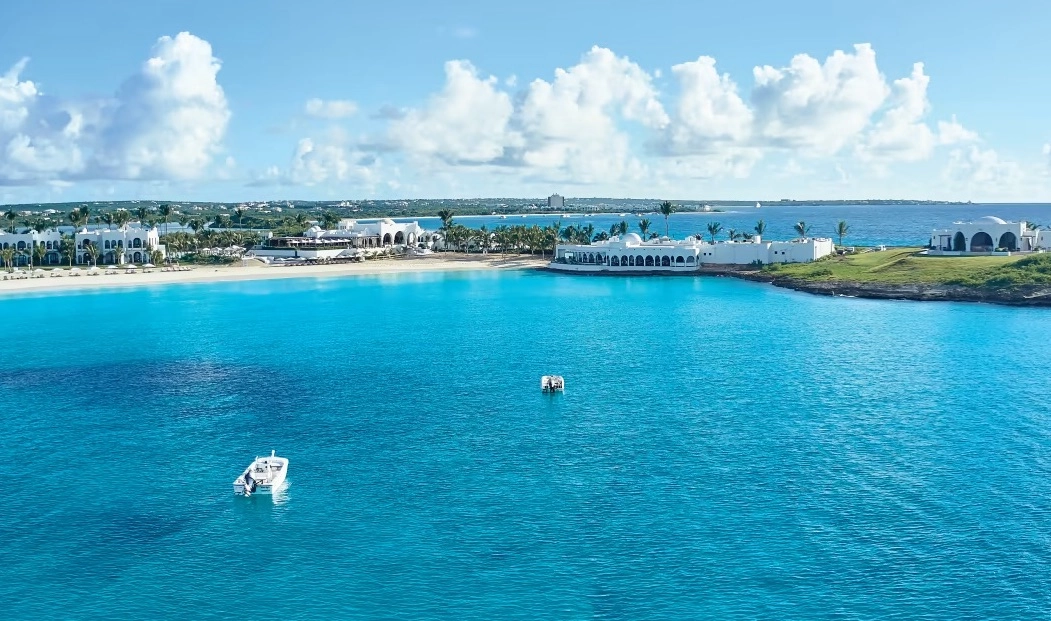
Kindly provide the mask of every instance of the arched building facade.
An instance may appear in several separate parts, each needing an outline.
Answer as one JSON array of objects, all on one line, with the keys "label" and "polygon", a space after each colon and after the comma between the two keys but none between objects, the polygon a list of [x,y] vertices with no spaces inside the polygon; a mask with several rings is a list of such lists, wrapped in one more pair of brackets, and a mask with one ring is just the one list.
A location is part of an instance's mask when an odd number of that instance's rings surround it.
[{"label": "arched building facade", "polygon": [[809,262],[830,254],[833,249],[832,240],[827,238],[804,238],[788,241],[764,241],[758,238],[750,242],[720,242],[712,244],[693,236],[681,241],[664,238],[644,241],[635,233],[628,234],[592,244],[559,244],[549,268],[565,271],[586,272],[684,272],[696,270],[703,264],[733,264]]},{"label": "arched building facade", "polygon": [[1026,222],[1009,222],[994,216],[987,216],[971,222],[955,222],[952,227],[934,230],[930,239],[928,253],[939,255],[987,254],[1011,252],[1029,252],[1042,248],[1051,249],[1051,232],[1028,228]]}]

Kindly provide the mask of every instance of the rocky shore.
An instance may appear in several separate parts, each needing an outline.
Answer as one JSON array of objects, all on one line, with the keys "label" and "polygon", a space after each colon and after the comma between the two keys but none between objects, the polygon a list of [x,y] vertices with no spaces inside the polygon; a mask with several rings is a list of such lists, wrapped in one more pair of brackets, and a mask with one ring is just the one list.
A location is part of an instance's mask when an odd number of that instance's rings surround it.
[{"label": "rocky shore", "polygon": [[737,268],[730,266],[701,267],[700,273],[709,275],[733,277],[758,282],[766,282],[775,286],[820,295],[857,297],[862,298],[893,300],[976,302],[1018,306],[1042,306],[1051,307],[1051,287],[1037,286],[1002,288],[971,287],[945,284],[903,284],[813,280],[779,275],[749,268]]}]

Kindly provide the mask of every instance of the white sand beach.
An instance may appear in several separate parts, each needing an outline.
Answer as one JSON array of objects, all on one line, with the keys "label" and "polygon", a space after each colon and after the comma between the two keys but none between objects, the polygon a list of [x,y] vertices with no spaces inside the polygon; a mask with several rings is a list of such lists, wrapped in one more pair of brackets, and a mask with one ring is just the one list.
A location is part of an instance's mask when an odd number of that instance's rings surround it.
[{"label": "white sand beach", "polygon": [[249,266],[195,266],[189,271],[164,272],[158,269],[148,272],[88,275],[71,276],[68,272],[62,277],[49,276],[8,280],[0,280],[0,295],[61,290],[86,289],[188,283],[235,281],[282,278],[334,277],[408,273],[477,270],[532,269],[546,265],[548,260],[528,256],[470,255],[450,253],[425,257],[381,259],[358,263],[325,264],[296,266],[267,266],[251,260]]}]

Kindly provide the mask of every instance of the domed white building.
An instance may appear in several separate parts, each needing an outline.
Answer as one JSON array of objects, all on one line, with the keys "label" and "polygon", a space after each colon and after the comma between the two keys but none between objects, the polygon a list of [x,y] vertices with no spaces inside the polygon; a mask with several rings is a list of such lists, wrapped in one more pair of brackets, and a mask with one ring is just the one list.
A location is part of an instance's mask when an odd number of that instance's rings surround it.
[{"label": "domed white building", "polygon": [[301,236],[287,237],[274,237],[267,239],[263,245],[252,249],[251,256],[261,258],[336,259],[357,256],[363,251],[371,252],[389,248],[400,248],[413,247],[421,243],[430,243],[430,235],[416,222],[398,223],[388,218],[360,222],[353,219],[341,219],[335,229],[324,229],[319,226],[311,226]]},{"label": "domed white building", "polygon": [[780,263],[807,262],[832,254],[833,246],[832,239],[808,237],[787,241],[765,241],[758,237],[748,242],[719,242],[713,244],[696,237],[689,237],[681,241],[673,240],[666,237],[644,241],[635,232],[591,244],[559,244],[549,267],[556,270],[579,272],[680,272],[697,270],[702,264],[737,265]]},{"label": "domed white building", "polygon": [[931,236],[928,253],[934,255],[986,254],[1012,252],[1026,252],[1051,247],[1051,232],[1028,229],[1025,222],[1009,222],[995,216],[986,216],[971,222],[956,222],[949,228],[934,230]]}]

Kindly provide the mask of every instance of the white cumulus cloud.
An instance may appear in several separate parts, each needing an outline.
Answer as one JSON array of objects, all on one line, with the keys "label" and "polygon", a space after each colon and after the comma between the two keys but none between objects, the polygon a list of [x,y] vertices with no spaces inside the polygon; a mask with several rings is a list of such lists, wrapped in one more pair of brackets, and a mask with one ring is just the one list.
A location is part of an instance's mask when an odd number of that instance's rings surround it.
[{"label": "white cumulus cloud", "polygon": [[213,56],[209,42],[183,31],[174,37],[161,36],[154,48],[152,57],[144,63],[139,73],[126,81],[119,91],[108,125],[103,129],[96,158],[105,176],[133,179],[191,179],[203,175],[215,155],[219,153],[231,113],[223,90],[216,80],[221,63]]},{"label": "white cumulus cloud", "polygon": [[307,101],[303,109],[307,115],[316,118],[335,120],[351,117],[357,113],[358,107],[355,102],[348,100],[323,100],[319,98],[312,98]]},{"label": "white cumulus cloud", "polygon": [[207,42],[186,32],[173,37],[160,37],[151,56],[111,99],[63,99],[43,94],[33,82],[20,77],[28,62],[22,59],[0,79],[0,183],[20,184],[89,179],[143,179],[150,180],[191,179],[206,175],[214,158],[222,152],[222,141],[231,114],[217,76],[220,66]]},{"label": "white cumulus cloud", "polygon": [[787,67],[760,66],[754,69],[755,88],[752,94],[758,133],[774,144],[822,155],[834,154],[847,144],[867,126],[873,114],[883,106],[889,90],[877,66],[875,52],[869,44],[857,44],[852,53],[837,50],[822,63],[807,54],[796,55]]},{"label": "white cumulus cloud", "polygon": [[351,183],[370,191],[376,185],[381,182],[381,161],[375,156],[355,148],[341,131],[334,129],[319,139],[310,137],[302,138],[297,143],[287,169],[283,170],[277,166],[270,166],[250,182],[248,186],[289,186],[294,185],[313,186],[327,184],[341,185]]},{"label": "white cumulus cloud", "polygon": [[727,73],[720,75],[716,69],[716,59],[702,55],[697,60],[672,66],[672,74],[679,79],[680,93],[673,118],[668,131],[669,147],[672,152],[710,152],[717,144],[725,142],[745,142],[752,136],[753,112],[739,95],[737,86]]},{"label": "white cumulus cloud", "polygon": [[983,149],[973,145],[966,149],[957,149],[952,151],[943,175],[946,181],[965,187],[992,190],[1017,184],[1023,177],[1023,170],[1016,162],[1002,159],[994,149]]},{"label": "white cumulus cloud", "polygon": [[857,146],[857,153],[864,160],[913,162],[928,159],[936,146],[976,141],[977,135],[960,124],[954,116],[950,121],[938,121],[937,133],[924,121],[931,108],[927,94],[930,78],[925,74],[923,63],[915,63],[909,77],[899,79],[894,81],[894,93],[891,106]]},{"label": "white cumulus cloud", "polygon": [[408,110],[402,118],[393,120],[389,127],[389,139],[394,146],[415,156],[430,158],[452,164],[483,164],[501,157],[506,148],[518,145],[521,139],[510,127],[513,106],[510,95],[498,89],[496,77],[480,77],[472,63],[457,60],[445,63],[446,82],[442,91],[434,95],[423,108]]},{"label": "white cumulus cloud", "polygon": [[655,89],[652,76],[628,58],[618,56],[608,49],[593,47],[578,64],[568,69],[556,69],[554,81],[535,80],[530,84],[516,116],[525,140],[525,146],[520,155],[520,164],[539,171],[545,176],[560,177],[573,182],[604,182],[640,176],[644,167],[633,153],[628,136],[619,126],[618,119],[632,121],[652,130],[663,128],[669,120]]}]

